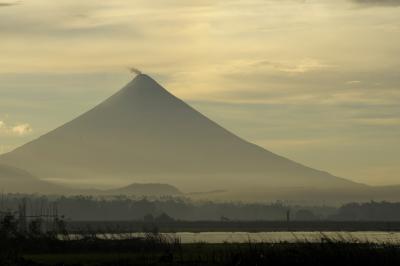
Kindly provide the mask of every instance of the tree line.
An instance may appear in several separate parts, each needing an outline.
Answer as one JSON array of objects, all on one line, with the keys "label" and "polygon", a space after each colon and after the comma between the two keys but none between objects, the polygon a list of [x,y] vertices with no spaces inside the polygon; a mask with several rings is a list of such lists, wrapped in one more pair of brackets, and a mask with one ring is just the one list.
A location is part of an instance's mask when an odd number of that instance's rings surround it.
[{"label": "tree line", "polygon": [[157,217],[165,214],[173,219],[190,221],[211,220],[239,221],[260,220],[281,221],[289,219],[296,220],[343,220],[394,221],[400,221],[400,202],[377,202],[349,203],[338,207],[326,206],[308,206],[292,205],[279,201],[271,203],[214,202],[210,201],[195,201],[181,197],[138,197],[116,196],[99,197],[89,196],[50,196],[7,194],[0,197],[0,213],[17,212],[22,200],[26,201],[27,216],[40,214],[50,206],[57,208],[57,212],[66,220],[83,221],[110,221],[143,220],[149,217]]}]

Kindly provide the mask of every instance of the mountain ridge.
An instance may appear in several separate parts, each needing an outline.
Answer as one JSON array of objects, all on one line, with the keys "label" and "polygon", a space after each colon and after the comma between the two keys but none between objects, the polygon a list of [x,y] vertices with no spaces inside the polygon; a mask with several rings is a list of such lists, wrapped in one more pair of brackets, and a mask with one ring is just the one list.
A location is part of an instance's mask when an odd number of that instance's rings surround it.
[{"label": "mountain ridge", "polygon": [[22,169],[3,164],[0,164],[0,191],[6,193],[26,193],[30,194],[37,193],[45,193],[52,194],[63,193],[67,193],[73,191],[70,188],[42,180],[28,172]]},{"label": "mountain ridge", "polygon": [[103,193],[115,195],[125,195],[146,196],[181,196],[184,194],[180,190],[173,186],[168,184],[154,183],[133,183],[126,186],[119,188],[103,191]]}]

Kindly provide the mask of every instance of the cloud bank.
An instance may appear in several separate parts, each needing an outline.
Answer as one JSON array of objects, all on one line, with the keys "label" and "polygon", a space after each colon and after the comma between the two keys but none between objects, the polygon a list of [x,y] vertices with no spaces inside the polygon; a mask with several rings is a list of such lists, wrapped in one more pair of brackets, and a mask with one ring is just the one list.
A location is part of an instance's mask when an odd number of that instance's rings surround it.
[{"label": "cloud bank", "polygon": [[4,122],[5,121],[0,121],[0,134],[7,135],[25,136],[26,135],[32,132],[33,130],[30,124],[26,123],[24,123],[13,125],[9,125]]},{"label": "cloud bank", "polygon": [[6,2],[0,2],[0,7],[7,7],[14,6],[20,4],[17,2],[8,3]]},{"label": "cloud bank", "polygon": [[400,0],[351,0],[352,2],[363,5],[376,6],[400,6]]}]

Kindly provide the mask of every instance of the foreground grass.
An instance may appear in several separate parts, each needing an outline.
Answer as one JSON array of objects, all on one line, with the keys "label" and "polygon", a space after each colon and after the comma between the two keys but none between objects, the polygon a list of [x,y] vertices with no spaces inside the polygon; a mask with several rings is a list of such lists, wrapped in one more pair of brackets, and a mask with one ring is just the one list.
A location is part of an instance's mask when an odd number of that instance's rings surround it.
[{"label": "foreground grass", "polygon": [[54,266],[63,265],[68,266],[137,265],[241,265],[245,266],[256,265],[400,265],[400,247],[392,245],[360,243],[349,243],[326,240],[319,243],[308,243],[304,242],[294,243],[272,243],[210,244],[203,243],[191,244],[182,244],[170,239],[150,238],[139,241],[137,240],[98,240],[80,240],[61,243],[66,248],[61,250],[56,246],[47,246],[45,250],[38,246],[26,246],[17,252],[1,253],[0,265],[19,265]]},{"label": "foreground grass", "polygon": [[117,266],[140,265],[233,265],[241,266],[264,265],[360,265],[400,265],[400,246],[396,245],[367,243],[347,242],[343,239],[339,240],[333,240],[321,233],[321,242],[273,243],[233,243],[211,244],[204,243],[182,244],[180,240],[170,235],[160,234],[156,232],[148,233],[141,237],[128,234],[121,238],[105,233],[101,235],[95,232],[81,232],[78,237],[68,234],[65,230],[43,233],[39,230],[22,231],[18,229],[17,224],[11,218],[0,223],[0,266],[98,266],[113,265]]}]

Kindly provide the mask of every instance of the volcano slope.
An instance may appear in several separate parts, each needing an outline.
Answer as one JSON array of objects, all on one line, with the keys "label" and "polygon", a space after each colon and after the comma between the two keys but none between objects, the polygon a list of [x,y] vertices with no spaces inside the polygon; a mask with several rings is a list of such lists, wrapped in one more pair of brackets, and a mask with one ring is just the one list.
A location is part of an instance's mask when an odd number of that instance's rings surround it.
[{"label": "volcano slope", "polygon": [[95,186],[100,184],[113,186],[130,184],[134,182],[145,183],[168,183],[186,191],[194,191],[220,189],[240,189],[244,187],[275,187],[344,188],[364,186],[319,170],[313,169],[287,159],[242,139],[212,121],[167,91],[148,75],[139,74],[123,88],[112,96],[89,111],[56,129],[0,157],[0,162],[24,169],[38,177],[65,180],[90,182]]}]

